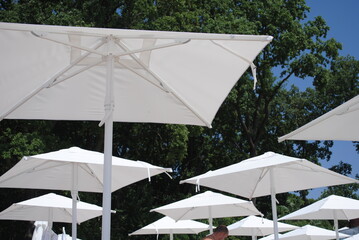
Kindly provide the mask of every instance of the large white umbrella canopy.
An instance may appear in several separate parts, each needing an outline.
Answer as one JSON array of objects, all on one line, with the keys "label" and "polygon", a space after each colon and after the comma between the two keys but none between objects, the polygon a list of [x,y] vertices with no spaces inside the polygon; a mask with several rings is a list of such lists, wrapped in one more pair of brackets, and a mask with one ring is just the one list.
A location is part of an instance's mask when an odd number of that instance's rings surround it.
[{"label": "large white umbrella canopy", "polygon": [[292,132],[278,138],[280,143],[285,140],[335,140],[358,141],[359,139],[359,95],[344,103],[332,110],[312,121],[297,129]]},{"label": "large white umbrella canopy", "polygon": [[[56,151],[22,158],[17,164],[0,177],[0,187],[13,188],[49,189],[58,190],[71,190],[73,199],[73,216],[76,220],[76,207],[78,191],[89,192],[102,192],[104,185],[103,181],[104,153],[86,150],[76,147],[72,147]],[[155,166],[142,161],[134,161],[116,157],[112,157],[112,181],[111,192],[136,182],[167,171],[171,172],[171,169]],[[74,220],[72,225],[73,229],[72,236],[76,235],[76,221]]]},{"label": "large white umbrella canopy", "polygon": [[164,217],[136,231],[128,235],[144,235],[157,234],[155,235],[164,234],[169,234],[171,240],[173,239],[173,234],[197,234],[204,231],[209,229],[209,225],[199,222],[191,220],[182,220],[176,221],[173,219],[167,216]]},{"label": "large white umbrella canopy", "polygon": [[[265,236],[273,233],[274,231],[273,225],[273,221],[261,217],[253,216],[249,216],[245,218],[228,226],[229,234],[231,236],[252,236],[252,239],[255,240],[257,236]],[[279,232],[283,232],[293,230],[299,228],[296,226],[292,225],[278,222],[278,230]]]},{"label": "large white umbrella canopy", "polygon": [[[282,240],[324,240],[335,239],[336,235],[335,231],[333,231],[313,226],[309,225],[307,225],[297,229],[284,234],[279,238]],[[348,235],[340,233],[340,238],[344,238],[349,236]]]},{"label": "large white umbrella canopy", "polygon": [[200,219],[209,219],[210,227],[211,233],[213,229],[213,224],[212,222],[213,218],[231,217],[238,216],[261,215],[260,211],[256,208],[252,202],[228,196],[210,191],[206,191],[206,192],[172,203],[151,210],[165,215],[170,217],[175,220]]},{"label": "large white umbrella canopy", "polygon": [[[0,220],[13,220],[36,221],[48,221],[48,226],[51,230],[52,222],[57,222],[70,223],[73,221],[72,212],[72,199],[52,193],[50,193],[45,195],[20,202],[12,204],[11,206],[1,212],[0,213]],[[102,208],[96,205],[78,201],[77,206],[77,215],[76,222],[79,224],[90,219],[97,217],[102,215]]]},{"label": "large white umbrella canopy", "polygon": [[171,123],[210,126],[217,111],[231,89],[250,65],[255,77],[255,68],[253,61],[263,48],[273,39],[269,36],[263,36],[168,32],[93,28],[0,23],[1,61],[0,118],[19,119],[80,120],[96,120],[105,125],[105,157],[103,203],[104,210],[102,232],[102,239],[110,240],[111,168],[113,121]]},{"label": "large white umbrella canopy", "polygon": [[273,213],[274,231],[277,240],[278,240],[278,231],[276,230],[277,216],[275,194],[286,192],[295,191],[313,188],[352,183],[359,183],[359,181],[334,172],[303,159],[296,158],[271,152],[266,153],[214,171],[210,171],[204,174],[181,181],[180,183],[190,183],[198,186],[204,186],[224,191],[251,199],[257,197],[271,195],[272,209]]},{"label": "large white umbrella canopy", "polygon": [[333,195],[327,197],[305,207],[287,215],[278,220],[289,220],[312,219],[321,219],[334,220],[335,229],[337,234],[336,239],[339,240],[338,224],[338,220],[349,220],[359,218],[359,200]]}]

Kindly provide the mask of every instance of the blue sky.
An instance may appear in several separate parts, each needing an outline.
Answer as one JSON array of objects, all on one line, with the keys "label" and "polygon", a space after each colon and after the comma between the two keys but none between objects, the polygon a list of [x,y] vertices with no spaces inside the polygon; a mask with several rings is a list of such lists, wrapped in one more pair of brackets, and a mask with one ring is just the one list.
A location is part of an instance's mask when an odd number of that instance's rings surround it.
[{"label": "blue sky", "polygon": [[[358,61],[359,57],[359,13],[358,15],[359,7],[359,0],[307,0],[307,4],[311,9],[307,19],[313,19],[317,16],[322,16],[330,28],[327,38],[334,38],[343,45],[343,49],[339,53],[344,56],[350,55],[354,56]],[[354,177],[359,171],[359,155],[356,151],[352,142],[342,141],[334,141],[334,145],[332,149],[332,157],[329,162],[321,161],[322,166],[329,168],[341,161],[352,164],[353,169],[351,177]],[[316,190],[312,190],[308,197],[317,198],[322,190],[321,188]],[[298,82],[304,82],[303,80]]]}]

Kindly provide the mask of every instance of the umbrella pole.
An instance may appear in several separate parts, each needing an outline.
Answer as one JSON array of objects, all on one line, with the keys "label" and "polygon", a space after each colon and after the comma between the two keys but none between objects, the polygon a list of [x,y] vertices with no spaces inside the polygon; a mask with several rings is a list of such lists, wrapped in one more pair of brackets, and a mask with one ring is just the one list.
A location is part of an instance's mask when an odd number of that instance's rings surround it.
[{"label": "umbrella pole", "polygon": [[173,240],[173,230],[171,228],[170,233],[170,240]]},{"label": "umbrella pole", "polygon": [[276,204],[275,193],[275,189],[274,184],[275,186],[274,179],[274,171],[272,167],[270,170],[270,175],[271,193],[271,200],[272,210],[273,220],[274,234],[274,238],[275,240],[279,240],[278,228],[278,224],[277,211]]},{"label": "umbrella pole", "polygon": [[71,193],[72,197],[72,240],[76,240],[77,238],[77,206],[78,188],[78,165],[75,163],[73,163],[72,170],[72,178],[73,176],[72,184],[73,184]]},{"label": "umbrella pole", "polygon": [[111,196],[112,162],[113,128],[113,70],[114,58],[111,52],[112,48],[113,50],[114,41],[111,35],[108,38],[108,47],[109,53],[107,57],[107,77],[106,86],[105,109],[105,130],[104,153],[104,157],[103,180],[103,209],[102,232],[102,240],[110,240],[111,220]]},{"label": "umbrella pole", "polygon": [[334,209],[334,221],[336,236],[336,240],[339,240],[338,224],[338,220],[336,211]]},{"label": "umbrella pole", "polygon": [[209,207],[209,220],[210,230],[210,234],[213,234],[213,225],[212,210],[210,205]]}]

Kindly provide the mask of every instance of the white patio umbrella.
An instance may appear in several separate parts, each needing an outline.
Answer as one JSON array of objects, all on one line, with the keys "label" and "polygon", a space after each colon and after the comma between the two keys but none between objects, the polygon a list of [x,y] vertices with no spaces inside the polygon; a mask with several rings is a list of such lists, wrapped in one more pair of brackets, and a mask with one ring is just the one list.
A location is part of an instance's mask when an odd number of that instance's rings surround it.
[{"label": "white patio umbrella", "polygon": [[[36,221],[47,221],[48,223],[47,228],[52,229],[52,223],[55,222],[71,223],[73,221],[72,212],[72,199],[52,193],[50,193],[45,195],[20,202],[12,204],[11,206],[1,212],[0,213],[0,220],[13,220]],[[88,220],[102,215],[102,208],[96,205],[78,201],[77,206],[77,215],[76,222],[81,223]]]},{"label": "white patio umbrella", "polygon": [[[228,226],[229,234],[231,236],[252,236],[252,240],[256,240],[258,235],[259,236],[265,236],[273,233],[274,231],[273,225],[273,221],[264,218],[253,216],[249,216],[245,218]],[[296,226],[292,225],[278,222],[278,230],[279,232],[283,232],[293,230],[299,228]]]},{"label": "white patio umbrella", "polygon": [[200,185],[224,191],[251,199],[257,197],[271,195],[271,200],[273,216],[274,232],[277,240],[278,240],[277,217],[276,203],[275,194],[292,191],[328,186],[352,183],[359,183],[359,181],[334,172],[303,159],[295,158],[271,152],[266,153],[214,171],[210,171],[204,174],[181,181],[180,183],[187,183],[196,184],[198,188]]},{"label": "white patio umbrella", "polygon": [[0,61],[1,84],[0,93],[0,119],[92,120],[101,121],[100,125],[105,124],[105,155],[103,205],[104,209],[102,233],[102,239],[110,240],[111,172],[112,142],[113,121],[188,124],[210,126],[213,119],[220,106],[232,88],[250,65],[255,76],[255,68],[253,61],[263,48],[273,39],[269,36],[234,35],[130,30],[18,24],[0,23]]},{"label": "white patio umbrella", "polygon": [[[282,240],[324,240],[335,239],[336,235],[334,231],[329,230],[309,225],[307,225],[297,229],[284,234],[279,238]],[[339,233],[340,238],[344,238],[349,236],[348,235]]]},{"label": "white patio umbrella", "polygon": [[173,234],[197,234],[204,231],[209,229],[209,225],[199,222],[191,220],[182,220],[176,221],[171,218],[166,216],[130,234],[129,235],[129,236],[136,235],[143,235],[156,234],[157,236],[160,234],[169,234],[170,236],[170,240],[173,240]]},{"label": "white patio umbrella", "polygon": [[279,137],[278,141],[281,142],[285,140],[338,140],[355,141],[359,141],[359,95],[312,121],[297,129],[292,132],[280,137]]},{"label": "white patio umbrella", "polygon": [[210,233],[214,232],[213,231],[213,218],[231,217],[238,216],[261,215],[260,211],[257,209],[251,201],[247,201],[240,199],[209,191],[206,192],[166,205],[151,210],[151,212],[155,211],[170,217],[176,221],[180,220],[195,219],[209,219]]},{"label": "white patio umbrella", "polygon": [[[0,177],[0,187],[13,188],[49,189],[58,190],[70,190],[72,195],[73,210],[72,214],[73,218],[72,227],[72,236],[76,237],[76,207],[78,195],[78,191],[89,192],[102,192],[104,187],[103,176],[103,170],[104,154],[98,152],[86,150],[76,147],[61,150],[22,158],[17,164]],[[134,161],[116,157],[112,157],[112,181],[111,192],[136,182],[167,171],[172,171],[171,169],[155,166],[145,162],[139,161]]]},{"label": "white patio umbrella", "polygon": [[339,240],[338,220],[349,220],[359,218],[359,200],[352,199],[334,195],[328,197],[318,201],[294,212],[283,217],[278,220],[288,220],[311,219],[319,219],[334,220],[334,224],[336,233],[336,239]]}]

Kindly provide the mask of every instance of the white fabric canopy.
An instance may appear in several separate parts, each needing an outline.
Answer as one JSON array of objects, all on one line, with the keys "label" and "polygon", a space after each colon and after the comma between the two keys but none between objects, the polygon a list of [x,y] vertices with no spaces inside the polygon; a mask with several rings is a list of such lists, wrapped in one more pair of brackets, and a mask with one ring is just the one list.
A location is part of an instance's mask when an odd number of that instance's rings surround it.
[{"label": "white fabric canopy", "polygon": [[[264,218],[253,216],[249,216],[239,221],[228,226],[229,234],[231,236],[252,236],[252,239],[256,239],[257,236],[265,236],[273,233],[274,231],[273,225],[273,221]],[[282,232],[288,231],[299,228],[296,226],[292,225],[278,222],[278,232]]]},{"label": "white fabric canopy", "polygon": [[279,137],[279,142],[286,140],[338,140],[355,141],[359,141],[359,95],[355,97],[316,119],[310,122],[290,133],[283,136]]},{"label": "white fabric canopy", "polygon": [[313,163],[305,159],[301,159],[271,152],[257,156],[223,168],[208,172],[204,174],[187,179],[180,182],[194,184],[198,186],[204,186],[224,191],[251,199],[257,197],[271,195],[271,172],[274,179],[275,194],[314,188],[352,183],[359,183],[357,180],[344,176]]},{"label": "white fabric canopy", "polygon": [[199,222],[191,220],[182,220],[176,221],[171,218],[166,216],[130,234],[129,235],[129,236],[134,235],[144,235],[157,234],[155,235],[164,234],[168,234],[170,235],[170,239],[173,239],[173,234],[197,234],[204,231],[209,229],[209,225]]},{"label": "white fabric canopy", "polygon": [[[67,149],[63,149],[56,151],[22,158],[17,164],[0,177],[0,188],[15,188],[50,189],[55,190],[69,190],[87,192],[103,192],[103,171],[104,153],[86,150],[76,147],[72,147]],[[172,172],[171,168],[165,168],[157,166],[141,161],[135,161],[112,156],[112,183],[111,192],[144,179],[149,179],[153,176],[166,172]]]},{"label": "white fabric canopy", "polygon": [[[334,220],[334,222],[336,233],[338,233],[338,220],[349,220],[359,218],[359,200],[352,199],[334,195],[328,197],[318,201],[305,207],[283,217],[278,220],[288,220],[311,219],[319,219]],[[339,235],[337,235],[337,240],[339,239]]]},{"label": "white fabric canopy", "polygon": [[255,78],[255,68],[253,61],[263,48],[273,39],[269,36],[233,35],[112,29],[0,23],[0,57],[1,61],[0,118],[19,119],[80,120],[101,120],[100,125],[105,124],[104,150],[105,154],[103,205],[104,210],[102,230],[102,240],[110,240],[111,176],[113,121],[171,123],[211,126],[212,121],[220,106],[232,88],[250,65]]},{"label": "white fabric canopy", "polygon": [[[306,240],[304,239],[313,240],[324,240],[335,239],[336,235],[334,231],[329,230],[309,225],[307,225],[297,229],[284,234],[279,238],[282,240]],[[345,234],[340,234],[340,238],[344,238],[349,236]]]},{"label": "white fabric canopy", "polygon": [[[61,150],[22,158],[16,165],[0,177],[0,187],[15,188],[49,189],[56,190],[69,190],[72,192],[73,204],[73,216],[76,220],[76,207],[78,191],[91,192],[102,192],[104,187],[103,178],[104,158],[104,154],[98,152],[86,150],[76,147]],[[170,172],[173,170],[152,165],[146,162],[129,160],[116,157],[112,157],[112,181],[111,192],[136,182],[167,171]],[[74,220],[72,226],[72,235],[76,240],[76,225]]]},{"label": "white fabric canopy", "polygon": [[292,191],[328,186],[352,183],[359,183],[359,181],[334,172],[310,162],[308,160],[291,157],[271,152],[266,153],[214,171],[210,171],[204,174],[181,181],[180,183],[190,183],[198,186],[204,186],[246,197],[250,199],[256,197],[271,195],[271,197],[275,235],[279,234],[276,230],[277,215],[275,198],[275,194]]},{"label": "white fabric canopy", "polygon": [[232,217],[237,216],[260,215],[261,214],[251,201],[247,201],[232,197],[210,191],[206,191],[206,192],[172,203],[151,210],[165,215],[170,217],[175,220],[198,219],[209,219],[210,225],[210,230],[212,233],[213,226],[212,222],[212,218]]},{"label": "white fabric canopy", "polygon": [[[36,221],[48,221],[49,223],[48,227],[51,229],[52,222],[58,222],[71,223],[73,219],[72,218],[72,199],[52,193],[20,202],[12,204],[11,206],[1,212],[0,213],[0,220],[13,220]],[[102,208],[96,205],[78,201],[77,206],[77,217],[76,222],[79,224],[90,219],[97,217],[102,215]]]},{"label": "white fabric canopy", "polygon": [[[268,36],[232,35],[131,30],[37,25],[0,23],[1,80],[0,96],[7,101],[0,101],[0,118],[23,119],[84,120],[103,120],[105,113],[104,105],[106,93],[106,56],[111,52],[114,58],[113,73],[113,89],[114,97],[111,104],[115,107],[113,114],[113,121],[170,123],[204,125],[210,125],[218,109],[233,86],[260,52],[273,38]],[[16,109],[11,108],[21,102],[23,98],[41,87],[40,91]],[[108,45],[109,37],[114,41],[110,49]]]}]

